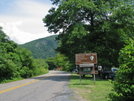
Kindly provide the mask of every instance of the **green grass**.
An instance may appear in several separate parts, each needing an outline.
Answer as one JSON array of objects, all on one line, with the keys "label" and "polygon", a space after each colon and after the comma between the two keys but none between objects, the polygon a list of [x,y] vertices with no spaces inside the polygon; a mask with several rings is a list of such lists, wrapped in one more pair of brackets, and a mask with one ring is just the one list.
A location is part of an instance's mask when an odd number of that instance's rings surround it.
[{"label": "green grass", "polygon": [[101,79],[97,78],[99,79],[96,79],[96,85],[94,85],[94,81],[93,77],[92,77],[88,75],[85,76],[87,77],[82,77],[81,82],[81,86],[80,83],[79,75],[73,74],[72,75],[70,79],[69,87],[72,89],[80,96],[84,99],[88,100],[89,101],[112,101],[108,98],[106,98],[109,93],[110,93],[112,88],[112,83],[111,85],[110,81]]},{"label": "green grass", "polygon": [[[19,80],[27,79],[22,77],[18,77],[18,78],[16,77],[16,78],[10,78],[10,79],[6,79],[6,78],[4,78],[2,79],[0,78],[0,84],[3,84],[3,83],[9,83],[9,82],[13,82],[13,81],[19,81]],[[48,73],[48,71],[44,71],[44,73],[38,75],[35,75],[31,77],[36,77],[36,76],[43,75]],[[31,78],[30,76],[29,78]],[[28,77],[27,78],[28,78]]]},{"label": "green grass", "polygon": [[0,84],[7,83],[15,81],[18,81],[23,79],[25,78],[19,77],[18,78],[6,79],[0,80]]}]

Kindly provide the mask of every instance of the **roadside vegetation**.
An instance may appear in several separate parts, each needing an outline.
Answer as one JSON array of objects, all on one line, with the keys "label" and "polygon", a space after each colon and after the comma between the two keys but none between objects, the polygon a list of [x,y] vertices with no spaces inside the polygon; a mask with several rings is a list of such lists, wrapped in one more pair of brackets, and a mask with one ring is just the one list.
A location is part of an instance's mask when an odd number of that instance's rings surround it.
[{"label": "roadside vegetation", "polygon": [[110,92],[109,97],[114,101],[133,101],[134,99],[134,41],[131,39],[127,40],[126,43],[127,45],[120,51],[119,56],[120,56],[118,60],[120,64],[120,66],[118,72],[116,74],[116,81],[114,82],[113,83],[114,86],[111,93]]},{"label": "roadside vegetation", "polygon": [[55,56],[57,57],[51,57],[46,59],[45,61],[49,66],[49,70],[57,69],[58,68],[62,68],[63,71],[72,71],[73,69],[73,67],[69,60],[65,55],[59,53]]},{"label": "roadside vegetation", "polygon": [[24,48],[18,47],[18,46],[15,42],[11,41],[7,35],[3,32],[1,26],[0,29],[0,83],[10,82],[13,81],[20,80],[20,79],[32,77],[38,75],[43,74],[48,72],[48,64],[42,59],[34,59],[31,55],[30,51]]}]

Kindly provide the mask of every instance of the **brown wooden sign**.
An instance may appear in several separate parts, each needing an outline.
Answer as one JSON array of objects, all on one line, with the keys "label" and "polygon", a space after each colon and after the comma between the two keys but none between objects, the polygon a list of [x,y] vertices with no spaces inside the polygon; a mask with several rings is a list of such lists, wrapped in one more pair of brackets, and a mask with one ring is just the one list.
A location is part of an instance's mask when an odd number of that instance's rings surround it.
[{"label": "brown wooden sign", "polygon": [[97,53],[86,53],[84,54],[77,54],[75,55],[76,61],[76,65],[83,64],[92,64],[90,63],[96,64],[97,62]]}]

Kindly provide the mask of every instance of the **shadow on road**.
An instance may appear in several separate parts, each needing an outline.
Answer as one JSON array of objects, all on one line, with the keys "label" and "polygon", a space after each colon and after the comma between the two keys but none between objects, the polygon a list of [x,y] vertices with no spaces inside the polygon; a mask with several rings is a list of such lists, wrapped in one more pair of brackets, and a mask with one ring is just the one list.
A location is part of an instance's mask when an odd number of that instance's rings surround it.
[{"label": "shadow on road", "polygon": [[[48,80],[60,82],[67,81],[69,81],[70,77],[71,77],[71,80],[78,80],[79,81],[80,80],[79,75],[73,75],[71,76],[71,73],[62,71],[53,71],[52,73],[51,71],[49,75],[43,75],[31,78],[26,78],[28,79],[41,80]],[[92,83],[94,81],[93,77],[92,77],[88,75],[84,76],[86,77],[81,77],[81,80],[85,80],[83,81],[88,80],[86,81],[90,80]],[[108,80],[101,79],[97,77],[96,80],[97,81],[106,81]],[[76,83],[76,85],[79,85],[79,83]]]},{"label": "shadow on road", "polygon": [[26,78],[29,79],[42,80],[50,80],[59,82],[64,81],[68,81],[70,79],[71,73],[62,71],[55,71],[53,72],[48,75],[43,75],[35,77],[30,78]]}]

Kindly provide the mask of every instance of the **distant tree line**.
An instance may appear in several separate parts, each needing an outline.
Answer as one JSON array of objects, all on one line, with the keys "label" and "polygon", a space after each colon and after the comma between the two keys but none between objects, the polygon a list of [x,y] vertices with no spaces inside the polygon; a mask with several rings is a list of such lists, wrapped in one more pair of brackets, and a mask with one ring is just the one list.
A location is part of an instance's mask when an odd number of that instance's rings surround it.
[{"label": "distant tree line", "polygon": [[49,70],[57,69],[58,68],[62,68],[62,70],[67,71],[71,71],[75,68],[70,62],[68,58],[69,57],[67,57],[64,55],[59,53],[55,56],[57,57],[50,57],[45,60],[45,61],[49,66]]}]

